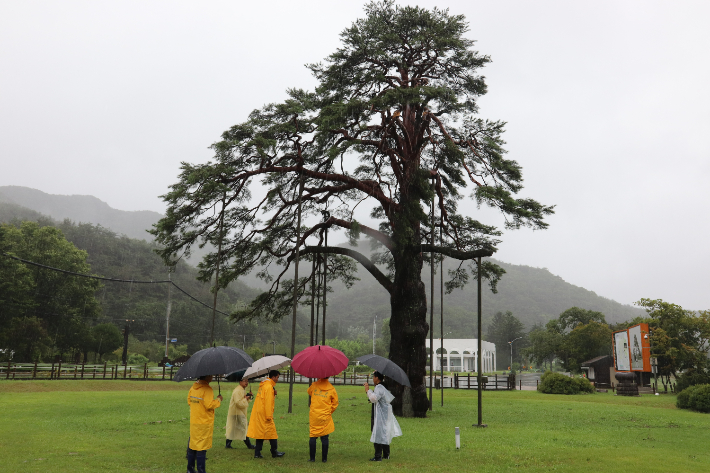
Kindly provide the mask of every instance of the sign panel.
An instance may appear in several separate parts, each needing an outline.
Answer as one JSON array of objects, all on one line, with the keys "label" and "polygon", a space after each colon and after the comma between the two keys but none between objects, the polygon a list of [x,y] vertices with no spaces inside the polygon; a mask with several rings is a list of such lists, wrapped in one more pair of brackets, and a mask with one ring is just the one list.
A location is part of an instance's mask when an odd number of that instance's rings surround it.
[{"label": "sign panel", "polygon": [[641,328],[637,325],[628,329],[630,346],[631,362],[631,369],[634,371],[643,371],[643,352],[641,344],[642,340]]},{"label": "sign panel", "polygon": [[172,338],[171,341],[172,343],[176,343],[177,342],[177,338]]},{"label": "sign panel", "polygon": [[613,333],[614,341],[614,349],[615,367],[617,371],[631,371],[628,341],[628,330]]}]

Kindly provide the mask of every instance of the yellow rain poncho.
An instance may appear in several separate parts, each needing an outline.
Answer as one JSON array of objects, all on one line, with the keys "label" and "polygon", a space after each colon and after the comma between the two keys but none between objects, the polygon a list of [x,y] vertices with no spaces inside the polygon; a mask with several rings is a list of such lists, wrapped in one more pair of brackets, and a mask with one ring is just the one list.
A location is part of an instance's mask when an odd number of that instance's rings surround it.
[{"label": "yellow rain poncho", "polygon": [[198,381],[194,383],[189,392],[187,398],[188,405],[190,406],[190,435],[189,448],[198,451],[210,449],[212,445],[213,427],[215,414],[214,409],[221,405],[219,400],[213,398],[213,389],[207,384],[203,384]]},{"label": "yellow rain poncho", "polygon": [[240,384],[233,391],[230,401],[226,425],[226,439],[233,440],[245,440],[247,428],[247,416],[248,402],[245,390]]},{"label": "yellow rain poncho", "polygon": [[332,418],[332,414],[337,408],[339,404],[338,396],[336,390],[327,379],[320,379],[312,384],[308,389],[308,393],[311,397],[311,403],[309,417],[310,437],[320,437],[328,435],[334,431],[334,423]]},{"label": "yellow rain poncho", "polygon": [[275,407],[275,383],[270,379],[266,379],[260,383],[258,392],[255,399],[248,425],[247,436],[254,439],[278,439],[273,416]]}]

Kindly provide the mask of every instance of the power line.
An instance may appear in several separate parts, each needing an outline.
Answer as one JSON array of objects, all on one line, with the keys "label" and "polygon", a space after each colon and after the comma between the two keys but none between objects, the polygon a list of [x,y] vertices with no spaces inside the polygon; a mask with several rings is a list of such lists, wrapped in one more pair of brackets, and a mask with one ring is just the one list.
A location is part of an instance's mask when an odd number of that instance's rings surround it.
[{"label": "power line", "polygon": [[[170,284],[189,298],[207,308],[213,311],[213,307],[204,303],[181,288],[172,280],[152,280],[148,281],[117,279],[119,278],[110,278],[87,274],[74,272],[57,268],[23,259],[3,252],[1,252],[2,255],[15,260],[44,269],[46,269],[74,276],[112,282],[139,284]],[[219,310],[215,310],[222,315],[228,316],[230,315]]]}]

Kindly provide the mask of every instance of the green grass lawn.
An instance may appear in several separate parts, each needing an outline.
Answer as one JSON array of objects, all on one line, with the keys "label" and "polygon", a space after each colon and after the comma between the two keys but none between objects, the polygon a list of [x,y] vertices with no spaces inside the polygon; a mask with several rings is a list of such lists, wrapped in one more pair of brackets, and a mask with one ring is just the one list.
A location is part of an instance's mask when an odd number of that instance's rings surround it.
[{"label": "green grass lawn", "polygon": [[[710,472],[710,415],[675,409],[675,395],[628,398],[606,394],[570,396],[545,395],[533,391],[485,392],[483,398],[484,429],[472,427],[477,419],[476,391],[445,390],[445,407],[440,407],[440,393],[435,391],[435,408],[428,419],[398,419],[405,435],[392,441],[392,459],[381,465],[388,470],[424,470],[497,472],[521,469],[528,471],[589,471]],[[185,472],[184,454],[189,430],[188,407],[185,399],[190,383],[85,380],[79,381],[0,381],[0,447],[4,472],[117,472],[132,471]],[[276,422],[279,435],[279,449],[287,453],[285,458],[256,460],[240,443],[234,451],[224,449],[225,406],[217,410],[213,448],[208,453],[207,472],[258,471],[358,471],[373,465],[366,461],[374,454],[369,439],[369,407],[362,387],[338,387],[340,407],[335,414],[336,431],[332,434],[329,463],[308,463],[308,425],[306,385],[295,385],[294,414],[287,414],[288,385],[280,384],[276,405]],[[461,427],[461,450],[455,450],[454,429]],[[223,384],[223,393],[227,399],[234,385]]]}]

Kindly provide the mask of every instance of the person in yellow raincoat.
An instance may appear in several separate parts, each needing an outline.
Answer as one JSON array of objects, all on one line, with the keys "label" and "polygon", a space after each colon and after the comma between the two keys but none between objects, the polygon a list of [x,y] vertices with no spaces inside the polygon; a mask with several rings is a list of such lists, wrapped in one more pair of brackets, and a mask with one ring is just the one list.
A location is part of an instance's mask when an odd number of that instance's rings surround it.
[{"label": "person in yellow raincoat", "polygon": [[[212,441],[215,410],[221,405],[222,398],[221,394],[214,400],[213,391],[209,384],[212,380],[212,375],[202,376],[192,386],[187,397],[187,402],[190,408],[190,435],[187,456],[188,462],[187,473],[206,473],[206,451],[212,447]],[[197,464],[197,470],[194,469]]]},{"label": "person in yellow raincoat", "polygon": [[334,423],[332,417],[333,412],[337,409],[339,402],[337,392],[327,378],[322,378],[313,383],[307,391],[310,397],[310,407],[309,418],[310,436],[309,443],[310,457],[309,462],[315,462],[316,448],[316,442],[317,438],[321,438],[322,452],[322,462],[327,462],[329,446],[329,434],[334,431]]},{"label": "person in yellow raincoat", "polygon": [[261,451],[263,446],[264,440],[268,439],[270,443],[272,457],[276,458],[284,456],[284,453],[277,450],[277,441],[278,437],[274,421],[275,398],[276,392],[275,386],[278,381],[280,374],[277,370],[273,370],[268,373],[268,378],[260,383],[259,388],[252,410],[248,426],[247,436],[255,439],[255,451],[254,458],[263,458]]},{"label": "person in yellow raincoat", "polygon": [[230,400],[226,426],[226,448],[232,448],[231,444],[233,440],[242,440],[249,449],[255,448],[250,442],[249,437],[246,436],[247,430],[247,414],[248,404],[251,399],[251,393],[246,393],[245,389],[249,383],[248,379],[241,379],[238,386],[234,389]]}]

